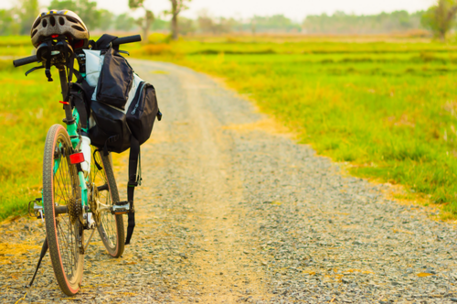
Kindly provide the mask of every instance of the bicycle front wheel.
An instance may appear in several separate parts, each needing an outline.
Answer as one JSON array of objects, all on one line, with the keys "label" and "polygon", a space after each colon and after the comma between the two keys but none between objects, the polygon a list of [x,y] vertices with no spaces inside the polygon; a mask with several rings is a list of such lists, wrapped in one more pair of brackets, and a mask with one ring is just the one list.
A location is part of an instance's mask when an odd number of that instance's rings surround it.
[{"label": "bicycle front wheel", "polygon": [[84,242],[83,235],[83,228],[79,219],[81,212],[81,191],[76,166],[70,163],[69,157],[73,150],[69,136],[64,127],[60,125],[53,125],[48,132],[46,139],[43,166],[43,202],[45,215],[47,240],[53,268],[57,280],[60,287],[65,294],[70,296],[75,294],[79,291],[83,273],[84,254],[83,247]]}]

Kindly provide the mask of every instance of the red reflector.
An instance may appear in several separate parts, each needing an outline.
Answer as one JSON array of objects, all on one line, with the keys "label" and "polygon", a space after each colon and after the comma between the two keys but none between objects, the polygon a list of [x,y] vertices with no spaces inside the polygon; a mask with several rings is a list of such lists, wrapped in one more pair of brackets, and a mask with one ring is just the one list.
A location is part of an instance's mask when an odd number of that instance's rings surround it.
[{"label": "red reflector", "polygon": [[70,160],[71,164],[77,164],[81,163],[85,161],[84,156],[85,155],[81,152],[79,153],[77,153],[70,155]]},{"label": "red reflector", "polygon": [[56,38],[60,35],[55,34],[57,35],[51,35],[52,38]]},{"label": "red reflector", "polygon": [[65,101],[60,101],[58,102],[66,105],[69,105],[69,102]]}]

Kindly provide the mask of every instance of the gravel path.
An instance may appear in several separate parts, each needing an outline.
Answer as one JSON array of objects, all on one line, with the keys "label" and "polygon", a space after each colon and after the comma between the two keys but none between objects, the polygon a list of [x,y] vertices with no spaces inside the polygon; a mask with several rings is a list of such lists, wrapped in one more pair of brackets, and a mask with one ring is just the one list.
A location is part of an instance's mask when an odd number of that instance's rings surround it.
[{"label": "gravel path", "polygon": [[[40,222],[22,218],[0,225],[0,302],[13,303],[20,299],[24,302],[145,303],[230,303],[241,302],[264,303],[446,303],[457,302],[456,227],[429,219],[430,209],[400,204],[390,200],[382,194],[388,187],[345,175],[326,158],[317,156],[311,148],[295,143],[264,115],[258,113],[252,105],[203,75],[173,64],[131,60],[132,64],[138,73],[156,86],[164,120],[156,125],[153,138],[143,146],[143,186],[137,190],[137,226],[132,242],[121,259],[109,258],[97,236],[89,248],[86,260],[82,291],[73,298],[65,297],[57,287],[48,254],[33,289],[22,288],[33,272],[44,235],[44,227]],[[125,160],[118,173],[122,193],[125,185],[126,166]]]}]

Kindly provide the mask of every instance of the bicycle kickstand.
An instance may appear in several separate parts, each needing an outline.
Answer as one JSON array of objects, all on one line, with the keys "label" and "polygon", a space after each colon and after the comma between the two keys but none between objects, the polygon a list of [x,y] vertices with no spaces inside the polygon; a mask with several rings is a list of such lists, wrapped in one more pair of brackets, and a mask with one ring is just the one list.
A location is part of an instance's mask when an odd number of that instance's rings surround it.
[{"label": "bicycle kickstand", "polygon": [[38,263],[34,274],[30,282],[26,287],[29,288],[31,287],[34,281],[37,274],[39,268],[41,264],[42,260],[44,257],[48,249],[47,237],[46,237],[43,243],[43,244],[40,255]]}]

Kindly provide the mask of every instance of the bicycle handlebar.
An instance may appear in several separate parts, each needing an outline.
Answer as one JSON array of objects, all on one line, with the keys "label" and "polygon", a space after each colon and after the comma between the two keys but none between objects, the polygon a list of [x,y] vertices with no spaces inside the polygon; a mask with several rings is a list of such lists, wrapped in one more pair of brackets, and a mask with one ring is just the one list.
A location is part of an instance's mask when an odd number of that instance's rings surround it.
[{"label": "bicycle handlebar", "polygon": [[38,59],[36,55],[35,55],[27,57],[18,59],[13,61],[14,66],[17,67],[28,64],[36,62],[38,62]]},{"label": "bicycle handlebar", "polygon": [[139,42],[142,40],[141,35],[132,35],[134,36],[130,36],[117,38],[111,42],[115,46],[117,46],[121,44],[131,43],[135,42]]},{"label": "bicycle handlebar", "polygon": [[[139,42],[142,40],[140,35],[132,35],[134,36],[121,37],[116,39],[112,41],[112,45],[115,46],[128,43]],[[18,59],[17,59],[13,61],[14,66],[17,67],[28,64],[36,62],[40,62],[39,61],[36,55],[35,55],[27,57]]]}]

